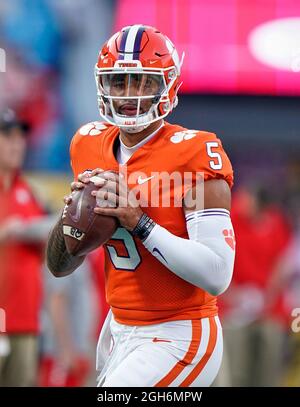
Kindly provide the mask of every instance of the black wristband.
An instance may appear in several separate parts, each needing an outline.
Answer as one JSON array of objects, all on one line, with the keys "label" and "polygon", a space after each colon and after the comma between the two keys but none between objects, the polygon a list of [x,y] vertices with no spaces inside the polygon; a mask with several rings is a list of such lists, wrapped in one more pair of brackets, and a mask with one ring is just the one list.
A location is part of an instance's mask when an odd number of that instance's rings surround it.
[{"label": "black wristband", "polygon": [[131,233],[135,236],[136,236],[143,241],[147,238],[156,224],[151,218],[144,213],[141,217],[139,221]]}]

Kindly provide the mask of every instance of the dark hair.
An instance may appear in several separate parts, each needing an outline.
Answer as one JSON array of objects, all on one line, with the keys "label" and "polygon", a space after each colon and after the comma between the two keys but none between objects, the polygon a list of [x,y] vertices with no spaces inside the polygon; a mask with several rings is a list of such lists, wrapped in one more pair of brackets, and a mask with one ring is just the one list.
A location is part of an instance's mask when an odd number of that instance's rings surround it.
[{"label": "dark hair", "polygon": [[18,118],[16,113],[14,110],[7,108],[7,109],[0,111],[0,131],[4,132],[8,134],[9,134],[11,129],[17,127],[23,130],[24,134],[25,134],[29,133],[30,127],[28,123]]}]

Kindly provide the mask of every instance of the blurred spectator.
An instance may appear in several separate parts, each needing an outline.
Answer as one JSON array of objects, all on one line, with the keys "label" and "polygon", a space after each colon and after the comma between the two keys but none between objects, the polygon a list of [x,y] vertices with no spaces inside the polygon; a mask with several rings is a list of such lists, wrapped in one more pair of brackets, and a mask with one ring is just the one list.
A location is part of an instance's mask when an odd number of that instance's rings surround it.
[{"label": "blurred spectator", "polygon": [[237,249],[233,281],[229,290],[221,297],[220,306],[221,314],[223,318],[225,343],[228,354],[228,365],[226,369],[230,376],[228,383],[233,386],[275,386],[279,385],[283,370],[283,348],[286,330],[286,312],[283,306],[282,290],[274,302],[270,300],[269,286],[277,264],[288,244],[291,234],[290,226],[280,208],[268,201],[266,193],[254,193],[245,189],[241,189],[235,195],[232,207],[232,216],[237,242]]},{"label": "blurred spectator", "polygon": [[31,188],[21,176],[21,169],[26,149],[26,137],[28,128],[24,123],[18,120],[14,112],[8,109],[0,113],[0,198],[1,202],[0,211],[0,308],[5,311],[6,321],[6,333],[1,335],[2,348],[5,343],[4,350],[0,356],[0,386],[26,386],[35,385],[38,350],[39,313],[42,293],[41,274],[40,274],[43,256],[43,243],[54,220],[46,216],[44,210],[34,197]]},{"label": "blurred spectator", "polygon": [[104,297],[104,265],[103,248],[93,252],[77,270],[68,278],[56,279],[47,269],[45,277],[45,307],[43,315],[44,326],[42,338],[42,355],[39,385],[49,387],[58,386],[67,387],[95,385],[94,354],[97,338],[108,308]]},{"label": "blurred spectator", "polygon": [[[300,341],[299,328],[295,329],[293,321],[298,314],[300,309],[300,221],[300,214],[299,210],[300,204],[299,195],[298,198],[298,210],[294,212],[293,222],[294,230],[294,235],[291,241],[279,262],[273,277],[270,282],[268,292],[268,296],[270,307],[278,301],[278,297],[283,293],[283,306],[286,312],[288,327],[288,335],[286,341],[286,365],[283,377],[282,384],[286,386],[300,386]],[[293,203],[295,204],[296,196],[294,196]]]},{"label": "blurred spectator", "polygon": [[[93,67],[96,54],[109,33],[112,27],[114,0],[79,0],[75,2],[70,0],[11,0],[0,5],[0,47],[6,51],[6,72],[0,76],[0,106],[13,105],[23,119],[30,123],[32,127],[29,152],[25,165],[26,169],[34,170],[69,171],[69,144],[75,128],[98,115]],[[95,91],[95,98],[89,97]]]},{"label": "blurred spectator", "polygon": [[67,279],[55,279],[47,269],[45,273],[45,307],[42,342],[42,354],[40,377],[40,385],[49,387],[54,386],[83,386],[86,382],[88,374],[90,370],[90,365],[92,338],[91,332],[94,325],[94,295],[89,265],[86,260],[81,267]]},{"label": "blurred spectator", "polygon": [[60,103],[61,96],[60,92],[61,56],[63,44],[58,18],[51,6],[51,1],[45,0],[37,2],[33,0],[12,0],[0,8],[0,23],[1,47],[5,49],[7,57],[6,66],[6,71],[3,75],[0,105],[13,105],[18,112],[19,116],[31,125],[29,159],[26,163],[26,167],[32,169],[56,169],[60,167],[67,169],[67,149],[68,141],[63,135],[63,113]]}]

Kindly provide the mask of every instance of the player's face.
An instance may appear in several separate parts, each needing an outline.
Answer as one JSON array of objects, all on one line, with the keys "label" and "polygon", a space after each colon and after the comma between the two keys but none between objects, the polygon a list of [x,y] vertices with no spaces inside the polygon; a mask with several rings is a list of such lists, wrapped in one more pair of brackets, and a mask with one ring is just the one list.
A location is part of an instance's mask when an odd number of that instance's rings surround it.
[{"label": "player's face", "polygon": [[22,166],[24,159],[26,147],[26,141],[23,130],[16,127],[9,130],[9,134],[4,133],[0,131],[0,169],[7,171],[13,171],[18,169]]},{"label": "player's face", "polygon": [[138,114],[142,114],[148,111],[152,107],[154,97],[160,95],[164,87],[164,81],[162,75],[150,74],[112,74],[103,76],[103,86],[111,96],[117,98],[113,100],[114,108],[118,114],[126,116],[133,116],[137,114],[138,100],[139,97],[143,97],[140,103],[140,108]]}]

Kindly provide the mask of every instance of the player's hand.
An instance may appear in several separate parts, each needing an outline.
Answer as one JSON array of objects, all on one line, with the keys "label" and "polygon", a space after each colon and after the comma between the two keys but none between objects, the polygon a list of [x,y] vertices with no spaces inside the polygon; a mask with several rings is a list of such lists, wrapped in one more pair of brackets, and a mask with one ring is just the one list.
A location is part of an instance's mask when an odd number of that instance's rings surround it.
[{"label": "player's hand", "polygon": [[68,207],[72,201],[73,194],[77,191],[81,189],[87,184],[90,182],[90,174],[86,172],[84,173],[80,173],[78,176],[78,180],[74,181],[70,184],[71,194],[64,196],[63,200],[65,205],[63,209],[62,216],[62,220],[66,216],[66,212],[68,208]]},{"label": "player's hand", "polygon": [[88,173],[82,173],[78,175],[78,181],[74,181],[70,184],[71,194],[65,196],[64,198],[64,202],[67,206],[68,205],[71,203],[72,199],[72,194],[76,191],[82,189],[85,185],[86,184],[90,182],[90,174]]},{"label": "player's hand", "polygon": [[102,172],[102,170],[96,169],[91,174],[91,176],[97,175],[98,179],[94,181],[96,186],[100,187],[98,190],[92,191],[92,195],[97,199],[97,207],[93,210],[98,214],[117,217],[121,225],[130,231],[132,231],[141,217],[143,213],[135,196],[135,194],[130,191],[123,175],[113,172]]}]

